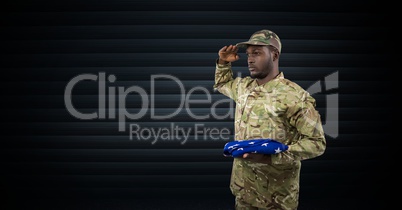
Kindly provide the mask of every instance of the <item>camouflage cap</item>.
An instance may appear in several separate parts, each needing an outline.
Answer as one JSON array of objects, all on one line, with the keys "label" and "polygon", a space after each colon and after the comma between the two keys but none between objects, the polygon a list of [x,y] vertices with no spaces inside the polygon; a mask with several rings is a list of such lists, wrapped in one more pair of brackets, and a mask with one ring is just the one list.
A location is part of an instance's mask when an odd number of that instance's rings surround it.
[{"label": "camouflage cap", "polygon": [[279,37],[273,32],[269,30],[264,30],[266,29],[255,32],[253,35],[252,33],[252,35],[248,41],[244,42],[237,43],[236,46],[241,47],[247,47],[247,45],[262,45],[266,46],[269,45],[273,46],[278,49],[278,50],[280,54],[282,45]]}]

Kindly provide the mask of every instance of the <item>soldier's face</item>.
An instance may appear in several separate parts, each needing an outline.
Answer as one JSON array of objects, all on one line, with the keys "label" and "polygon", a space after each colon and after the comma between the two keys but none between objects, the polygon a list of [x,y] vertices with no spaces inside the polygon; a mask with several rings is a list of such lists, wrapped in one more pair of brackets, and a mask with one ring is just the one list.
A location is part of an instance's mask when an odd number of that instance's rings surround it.
[{"label": "soldier's face", "polygon": [[267,46],[256,46],[251,45],[246,48],[246,53],[248,60],[248,66],[250,73],[251,78],[261,79],[265,78],[271,72],[273,68],[273,62],[272,58],[271,53]]}]

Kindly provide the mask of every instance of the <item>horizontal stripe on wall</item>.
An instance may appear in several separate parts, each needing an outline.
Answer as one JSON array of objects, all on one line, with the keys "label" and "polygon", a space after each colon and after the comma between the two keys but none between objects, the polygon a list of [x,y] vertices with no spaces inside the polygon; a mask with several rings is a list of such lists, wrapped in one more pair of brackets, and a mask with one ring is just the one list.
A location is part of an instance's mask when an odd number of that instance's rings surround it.
[{"label": "horizontal stripe on wall", "polygon": [[[184,144],[183,148],[173,149],[154,149],[152,145],[147,142],[150,146],[148,148],[132,149],[10,149],[1,154],[2,159],[7,158],[13,162],[27,161],[28,162],[115,162],[201,162],[207,161],[216,162],[230,162],[230,158],[223,156],[223,146],[228,141],[221,141],[221,149],[186,149]],[[367,147],[363,146],[360,148],[349,148],[345,147],[327,148],[325,156],[321,156],[314,160],[320,160],[320,163],[325,165],[327,160],[358,160],[363,161],[368,160],[379,160],[374,154],[384,149],[386,145],[381,145],[377,146],[373,145]]]},{"label": "horizontal stripe on wall", "polygon": [[[303,26],[293,25],[289,26],[277,25],[271,25],[267,20],[267,24],[259,25],[207,25],[113,25],[91,26],[16,26],[6,27],[2,36],[8,40],[72,40],[76,39],[80,40],[85,39],[177,39],[239,39],[244,40],[249,39],[252,33],[261,29],[268,28],[278,34],[281,39],[310,40],[373,40],[382,43],[386,38],[379,39],[375,36],[377,31],[387,31],[386,26],[381,26],[363,25],[359,27],[355,26]],[[378,47],[382,44],[374,44],[373,47]],[[222,44],[230,44],[229,42]]]},{"label": "horizontal stripe on wall", "polygon": [[[206,66],[214,66],[217,58],[216,53],[127,53],[99,53],[97,54],[12,54],[4,55],[3,58],[4,59],[3,66],[7,68],[41,67],[110,67],[151,66]],[[327,67],[332,63],[340,68],[345,67],[377,67],[378,63],[368,63],[367,60],[383,59],[386,57],[381,54],[313,54],[311,53],[307,54],[290,53],[281,55],[280,60],[281,65],[285,67]],[[246,67],[247,63],[245,59],[242,65],[240,62],[239,64]]]},{"label": "horizontal stripe on wall", "polygon": [[4,13],[8,20],[4,22],[7,25],[33,26],[92,25],[152,25],[156,24],[173,25],[203,25],[206,21],[216,25],[224,25],[232,23],[236,25],[262,25],[266,24],[268,20],[276,25],[335,26],[360,26],[366,21],[370,21],[372,24],[379,23],[378,16],[374,16],[366,11],[358,13],[338,12],[268,12],[228,11],[110,11],[106,12],[100,11],[87,11],[83,12],[14,12]]},{"label": "horizontal stripe on wall", "polygon": [[[127,135],[68,135],[20,135],[7,136],[3,142],[3,147],[10,149],[24,149],[22,151],[26,151],[25,149],[138,149],[202,149],[199,154],[206,154],[204,149],[214,149],[207,151],[212,151],[216,158],[221,158],[221,152],[226,141],[223,139],[214,139],[210,138],[205,140],[200,136],[197,140],[194,135],[190,135],[187,140],[181,139],[158,141],[153,144],[151,140],[130,140]],[[324,155],[319,159],[325,159],[330,160],[331,158],[342,159],[348,159],[348,156],[339,155],[335,154],[338,150],[335,148],[347,148],[348,153],[353,154],[353,148],[362,148],[361,152],[367,148],[372,149],[378,147],[383,147],[387,144],[379,144],[373,139],[388,139],[392,137],[385,129],[381,132],[375,133],[365,133],[361,132],[348,134],[343,132],[335,139],[327,137],[327,143],[328,149]],[[371,152],[367,151],[370,155],[370,159],[379,157],[371,156]],[[329,150],[333,152],[329,155]],[[328,167],[332,166],[329,163]]]},{"label": "horizontal stripe on wall", "polygon": [[[14,40],[0,41],[4,52],[8,54],[22,54],[64,53],[68,54],[79,53],[203,53],[216,52],[225,45],[235,44],[244,41],[249,37],[242,39],[188,39],[180,39],[174,38],[168,39],[161,37],[156,39],[99,39],[62,40]],[[371,50],[379,49],[386,42],[379,40],[304,40],[286,39],[280,38],[283,45],[283,54],[294,53],[310,53],[333,54],[343,53],[352,54],[366,53]],[[243,49],[238,52],[245,56]]]}]

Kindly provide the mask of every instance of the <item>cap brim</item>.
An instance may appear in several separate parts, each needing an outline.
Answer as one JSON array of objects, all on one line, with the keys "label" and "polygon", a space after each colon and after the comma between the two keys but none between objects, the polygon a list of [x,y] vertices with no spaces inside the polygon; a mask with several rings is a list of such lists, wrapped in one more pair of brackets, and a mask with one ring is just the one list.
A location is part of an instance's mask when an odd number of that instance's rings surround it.
[{"label": "cap brim", "polygon": [[236,44],[236,46],[240,48],[247,47],[247,45],[251,45],[262,46],[266,46],[270,45],[262,42],[248,41],[246,42],[241,42]]}]

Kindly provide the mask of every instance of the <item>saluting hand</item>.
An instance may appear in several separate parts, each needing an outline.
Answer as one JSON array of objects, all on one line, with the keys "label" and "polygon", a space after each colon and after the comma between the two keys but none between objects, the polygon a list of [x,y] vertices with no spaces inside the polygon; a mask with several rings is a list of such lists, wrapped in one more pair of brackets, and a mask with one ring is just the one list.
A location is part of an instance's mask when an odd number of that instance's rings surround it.
[{"label": "saluting hand", "polygon": [[230,46],[225,46],[219,50],[218,54],[219,56],[219,63],[224,64],[222,63],[233,62],[239,60],[240,56],[237,54],[238,48],[238,47],[234,45],[228,45]]}]

